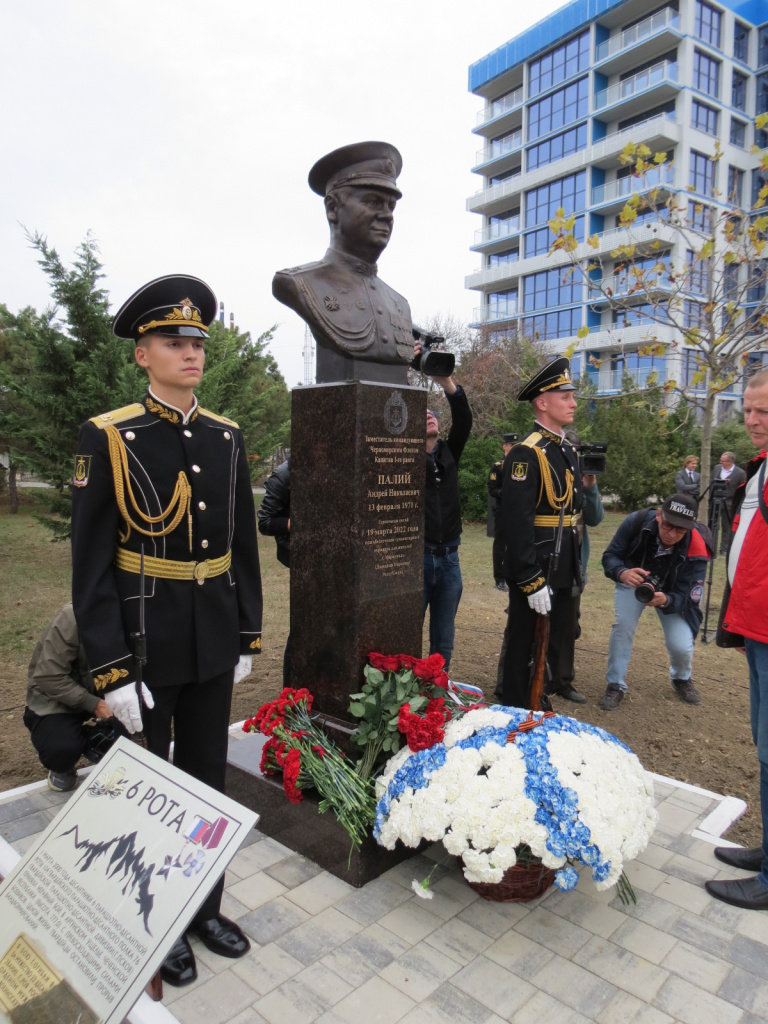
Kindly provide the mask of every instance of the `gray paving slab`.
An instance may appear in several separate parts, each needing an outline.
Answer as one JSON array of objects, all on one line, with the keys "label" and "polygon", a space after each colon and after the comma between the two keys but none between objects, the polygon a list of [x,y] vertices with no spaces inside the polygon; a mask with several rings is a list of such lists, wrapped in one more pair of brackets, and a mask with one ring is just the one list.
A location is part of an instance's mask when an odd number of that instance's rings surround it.
[{"label": "gray paving slab", "polygon": [[[243,960],[233,961],[212,955],[193,939],[200,978],[185,989],[165,988],[164,1003],[181,1024],[351,1024],[398,1021],[404,1024],[539,1024],[701,1024],[765,1024],[768,1014],[768,917],[710,900],[702,883],[723,870],[697,826],[719,803],[712,797],[662,779],[654,783],[661,822],[648,848],[627,870],[636,888],[637,904],[623,905],[614,890],[598,893],[584,872],[574,893],[552,890],[531,904],[505,904],[484,900],[468,887],[454,861],[442,862],[439,846],[399,865],[361,889],[353,889],[301,856],[255,830],[250,833],[227,873],[223,912],[237,920],[252,940],[252,950]],[[69,798],[40,787],[0,800],[0,834],[22,853]],[[430,901],[417,898],[411,889],[411,880],[424,878],[433,868]]]}]

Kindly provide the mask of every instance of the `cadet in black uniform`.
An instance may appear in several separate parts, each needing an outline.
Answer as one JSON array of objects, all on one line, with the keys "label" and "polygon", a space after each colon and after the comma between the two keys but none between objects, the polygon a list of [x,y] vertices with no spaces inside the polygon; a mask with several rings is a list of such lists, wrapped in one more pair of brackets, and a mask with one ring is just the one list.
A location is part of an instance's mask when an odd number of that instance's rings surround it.
[{"label": "cadet in black uniform", "polygon": [[[96,689],[130,733],[144,728],[150,751],[167,760],[173,724],[174,765],[219,791],[224,791],[232,685],[250,671],[252,655],[261,649],[262,594],[253,499],[243,437],[235,422],[199,408],[194,392],[202,376],[208,327],[216,313],[216,298],[206,283],[189,276],[168,276],[150,282],[132,296],[116,315],[112,330],[118,337],[136,339],[135,361],[147,370],[150,389],[140,402],[96,416],[82,426],[75,462],[72,521],[73,601],[79,632]],[[244,955],[250,945],[238,926],[219,915],[223,876],[196,916],[190,927],[213,952],[232,957]],[[136,693],[134,658],[129,634],[139,631],[140,552],[144,549],[147,663],[144,673],[144,715]],[[172,984],[184,984],[196,978],[194,956],[183,935],[162,967],[163,978]]]},{"label": "cadet in black uniform", "polygon": [[[531,657],[536,616],[550,614],[551,622],[548,665],[558,667],[561,641],[575,621],[574,604],[581,579],[576,523],[581,507],[580,478],[577,456],[571,445],[563,443],[563,429],[572,422],[576,404],[568,359],[562,356],[549,363],[524,386],[517,400],[530,402],[536,419],[533,431],[511,449],[505,461],[502,506],[506,545],[506,575],[509,586],[508,642],[503,673],[503,703],[512,706],[530,708]],[[561,509],[565,511],[558,568],[546,583],[549,560],[555,548]]]},{"label": "cadet in black uniform", "polygon": [[505,547],[502,508],[503,471],[504,459],[509,452],[512,446],[518,439],[518,435],[513,433],[504,433],[503,438],[503,445],[504,457],[493,464],[489,472],[487,484],[488,492],[492,505],[493,531],[492,564],[495,588],[502,592],[507,592],[508,588],[504,575],[504,555]]}]

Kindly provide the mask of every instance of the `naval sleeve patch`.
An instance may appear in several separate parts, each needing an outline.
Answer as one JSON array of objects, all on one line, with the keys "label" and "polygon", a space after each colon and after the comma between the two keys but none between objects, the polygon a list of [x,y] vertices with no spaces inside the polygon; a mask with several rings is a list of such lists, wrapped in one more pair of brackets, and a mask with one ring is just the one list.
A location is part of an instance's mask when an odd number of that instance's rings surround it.
[{"label": "naval sleeve patch", "polygon": [[73,486],[78,487],[85,487],[88,483],[90,471],[91,455],[76,455],[73,478]]},{"label": "naval sleeve patch", "polygon": [[528,467],[526,462],[516,462],[512,464],[511,471],[511,478],[515,481],[522,482],[526,480]]}]

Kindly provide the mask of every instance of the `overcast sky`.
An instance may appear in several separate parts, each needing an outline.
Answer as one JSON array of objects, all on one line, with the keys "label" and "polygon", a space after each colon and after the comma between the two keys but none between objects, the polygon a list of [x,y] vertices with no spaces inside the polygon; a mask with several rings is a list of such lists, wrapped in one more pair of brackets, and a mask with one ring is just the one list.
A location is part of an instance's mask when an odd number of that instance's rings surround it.
[{"label": "overcast sky", "polygon": [[307,186],[307,172],[316,159],[339,145],[380,138],[399,147],[404,163],[393,237],[379,264],[381,277],[408,298],[416,322],[433,314],[453,314],[468,322],[480,294],[464,290],[464,277],[479,265],[479,257],[468,250],[481,218],[465,211],[465,201],[483,182],[469,171],[484,140],[470,133],[483,100],[467,93],[467,66],[562,5],[556,0],[528,4],[499,0],[478,4],[421,0],[393,0],[377,5],[364,0],[102,0],[4,0],[2,13],[3,57],[0,66],[0,300],[12,309],[47,306],[50,292],[21,226],[44,233],[68,263],[89,229],[99,242],[113,310],[148,279],[167,273],[189,273],[207,280],[241,329],[257,334],[279,323],[271,349],[290,387],[303,380],[304,323],[270,295],[274,271],[321,257],[329,235],[322,202]]}]

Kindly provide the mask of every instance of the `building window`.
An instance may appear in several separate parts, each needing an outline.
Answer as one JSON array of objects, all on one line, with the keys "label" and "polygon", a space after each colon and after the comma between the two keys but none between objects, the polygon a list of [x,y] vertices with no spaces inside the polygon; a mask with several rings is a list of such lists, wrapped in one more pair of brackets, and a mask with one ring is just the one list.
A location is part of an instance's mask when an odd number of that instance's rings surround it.
[{"label": "building window", "polygon": [[734,69],[732,73],[732,90],[731,105],[737,109],[742,111],[746,111],[746,99],[747,77]]},{"label": "building window", "polygon": [[712,135],[717,136],[718,132],[718,112],[714,109],[695,100],[692,103],[692,127]]},{"label": "building window", "polygon": [[554,216],[558,208],[562,207],[566,214],[584,210],[586,205],[586,173],[581,171],[573,175],[554,181],[535,189],[530,190],[526,195],[525,227],[531,227],[545,223]]},{"label": "building window", "polygon": [[707,234],[712,234],[712,212],[711,208],[693,200],[688,200],[688,226],[697,231]]},{"label": "building window", "polygon": [[758,68],[768,65],[768,25],[759,28],[758,43],[758,59],[757,64]]},{"label": "building window", "polygon": [[715,182],[715,164],[709,157],[691,149],[690,157],[689,184],[696,193],[709,196],[713,193]]},{"label": "building window", "polygon": [[746,123],[735,118],[731,118],[730,137],[730,143],[741,148],[746,148]]},{"label": "building window", "polygon": [[590,31],[585,32],[530,63],[529,68],[529,97],[532,97],[573,76],[590,65]]},{"label": "building window", "polygon": [[491,187],[515,176],[519,174],[521,170],[519,166],[493,176],[488,179],[487,186]]},{"label": "building window", "polygon": [[556,130],[587,115],[589,104],[588,78],[583,78],[528,106],[528,139],[533,140]]},{"label": "building window", "polygon": [[517,308],[518,292],[516,288],[501,292],[493,293],[488,294],[488,305],[489,319],[493,320],[517,316]]},{"label": "building window", "polygon": [[531,170],[552,162],[565,156],[584,149],[587,144],[587,125],[585,123],[529,148],[527,152],[527,169]]},{"label": "building window", "polygon": [[710,263],[709,259],[703,259],[697,256],[692,249],[687,249],[686,254],[687,266],[688,270],[686,291],[694,294],[706,296],[709,291],[710,269]]},{"label": "building window", "polygon": [[734,25],[734,40],[733,55],[735,59],[740,60],[746,63],[748,59],[749,27],[735,20]]},{"label": "building window", "polygon": [[719,49],[721,45],[722,13],[701,0],[696,0],[695,25],[695,34],[702,40]]},{"label": "building window", "polygon": [[741,206],[742,202],[743,182],[744,173],[742,169],[729,164],[728,171],[728,185],[727,198],[730,203],[737,206]]},{"label": "building window", "polygon": [[519,257],[519,249],[509,249],[498,253],[490,254],[488,258],[487,266],[491,267],[509,264],[518,261]]},{"label": "building window", "polygon": [[752,201],[751,205],[756,208],[765,208],[768,204],[768,197],[763,197],[763,190],[768,190],[768,171],[762,171],[759,167],[752,170]]},{"label": "building window", "polygon": [[523,334],[535,340],[553,340],[561,338],[574,336],[581,326],[582,315],[580,306],[574,308],[528,317],[523,320]]},{"label": "building window", "polygon": [[519,232],[520,224],[519,210],[509,211],[490,217],[488,223],[488,240],[504,237]]},{"label": "building window", "polygon": [[720,62],[698,50],[694,50],[694,86],[699,90],[715,98],[719,97],[719,82]]},{"label": "building window", "polygon": [[704,311],[704,306],[702,303],[690,300],[685,300],[683,305],[684,323],[685,328],[691,330],[698,329],[700,330],[706,326],[706,315]]},{"label": "building window", "polygon": [[527,276],[524,280],[524,291],[523,308],[525,312],[547,309],[578,301],[581,297],[582,291],[582,282],[579,274],[560,268],[540,272]]}]

